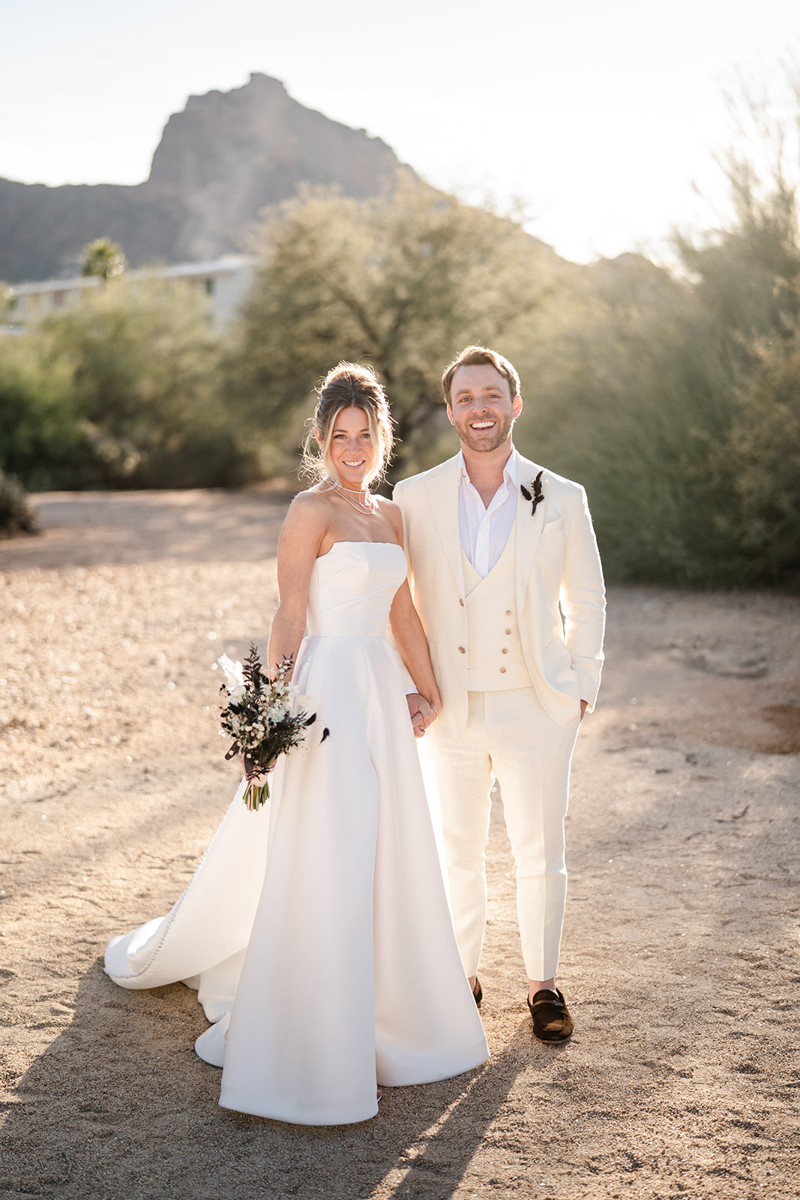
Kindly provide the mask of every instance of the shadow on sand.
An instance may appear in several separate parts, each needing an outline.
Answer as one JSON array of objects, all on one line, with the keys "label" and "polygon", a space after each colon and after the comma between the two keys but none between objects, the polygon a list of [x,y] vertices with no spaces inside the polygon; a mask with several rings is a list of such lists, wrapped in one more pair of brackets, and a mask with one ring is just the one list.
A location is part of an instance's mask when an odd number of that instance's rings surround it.
[{"label": "shadow on sand", "polygon": [[[374,1195],[446,1200],[453,1195],[519,1075],[531,1062],[531,1034],[527,1020],[518,1029],[511,1044],[484,1068],[430,1086],[386,1090],[377,1118],[356,1126],[306,1128],[232,1113],[217,1107],[220,1073],[194,1056],[193,1040],[206,1025],[194,993],[180,985],[132,993],[114,987],[98,961],[81,980],[69,1025],[62,1025],[68,1006],[54,1002],[52,1028],[61,1030],[21,1079],[5,1106],[6,1120],[0,1139],[0,1196],[58,1196],[70,1200],[177,1197],[181,1200],[207,1200],[323,1196],[328,1200],[347,1200]],[[57,972],[50,970],[51,997],[58,996]]]}]

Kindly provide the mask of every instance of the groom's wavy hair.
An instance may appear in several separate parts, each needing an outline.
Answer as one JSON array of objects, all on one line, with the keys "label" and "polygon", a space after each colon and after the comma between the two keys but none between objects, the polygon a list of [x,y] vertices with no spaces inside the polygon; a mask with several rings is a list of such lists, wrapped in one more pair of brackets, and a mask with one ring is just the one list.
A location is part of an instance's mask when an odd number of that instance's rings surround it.
[{"label": "groom's wavy hair", "polygon": [[[301,468],[303,473],[319,483],[326,478],[338,479],[330,451],[335,422],[339,412],[348,407],[357,407],[364,411],[377,455],[375,465],[365,480],[367,487],[382,480],[391,457],[394,441],[393,424],[386,395],[376,373],[372,367],[349,362],[341,362],[324,377],[317,389],[318,401],[304,444]],[[321,446],[315,435],[319,434]]]},{"label": "groom's wavy hair", "polygon": [[465,348],[446,368],[442,377],[442,386],[445,403],[451,404],[451,388],[454,375],[461,366],[491,365],[508,383],[512,401],[520,392],[520,379],[518,373],[510,361],[496,351],[480,346],[472,345]]}]

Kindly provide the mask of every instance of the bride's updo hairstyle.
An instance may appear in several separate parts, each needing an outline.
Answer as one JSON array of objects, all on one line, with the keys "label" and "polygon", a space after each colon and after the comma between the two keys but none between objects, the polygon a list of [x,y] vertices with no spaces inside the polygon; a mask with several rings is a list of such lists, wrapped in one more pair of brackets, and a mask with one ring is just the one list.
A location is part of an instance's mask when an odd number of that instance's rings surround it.
[{"label": "bride's updo hairstyle", "polygon": [[317,390],[318,402],[303,449],[302,470],[318,483],[327,477],[339,481],[330,453],[332,437],[337,416],[344,408],[357,407],[365,413],[373,444],[377,452],[375,464],[363,483],[368,486],[383,479],[390,458],[394,440],[391,415],[385,393],[372,367],[342,361],[326,375]]}]

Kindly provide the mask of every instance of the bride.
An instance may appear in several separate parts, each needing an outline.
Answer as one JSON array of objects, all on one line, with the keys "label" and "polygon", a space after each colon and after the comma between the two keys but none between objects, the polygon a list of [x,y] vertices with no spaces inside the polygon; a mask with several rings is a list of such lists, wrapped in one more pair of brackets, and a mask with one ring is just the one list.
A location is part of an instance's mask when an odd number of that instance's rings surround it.
[{"label": "bride", "polygon": [[223,1067],[220,1105],[242,1112],[306,1125],[358,1123],[377,1114],[377,1087],[428,1083],[460,1074],[487,1060],[488,1047],[454,939],[414,739],[400,674],[386,631],[389,617],[398,649],[420,693],[437,712],[441,704],[424,635],[407,583],[400,510],[367,490],[386,465],[392,442],[390,415],[383,391],[372,369],[342,362],[322,382],[313,428],[321,481],[293,500],[278,545],[279,604],[268,645],[271,673],[287,654],[295,661],[294,681],[318,716],[308,735],[309,750],[280,760],[273,777],[271,801],[254,813],[242,804],[245,779],[189,886],[169,914],[109,943],[104,969],[122,987],[140,989],[181,981],[197,989],[211,1026],[195,1043],[203,1060]]}]

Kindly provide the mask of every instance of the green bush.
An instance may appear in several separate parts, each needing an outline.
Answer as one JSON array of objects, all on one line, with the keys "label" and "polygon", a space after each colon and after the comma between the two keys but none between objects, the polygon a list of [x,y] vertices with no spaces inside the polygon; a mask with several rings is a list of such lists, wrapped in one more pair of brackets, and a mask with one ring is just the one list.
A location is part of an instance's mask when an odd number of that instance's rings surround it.
[{"label": "green bush", "polygon": [[730,418],[720,408],[718,391],[708,385],[717,366],[712,348],[693,343],[690,293],[666,272],[636,255],[612,262],[602,262],[573,278],[555,299],[536,341],[520,348],[519,361],[527,405],[515,440],[531,457],[584,484],[588,492],[608,578],[707,582],[708,555],[720,549],[721,535],[714,522],[716,499],[708,483],[709,440],[725,432]]},{"label": "green bush", "polygon": [[69,379],[63,371],[43,369],[35,363],[30,345],[20,345],[21,338],[0,340],[0,468],[22,481],[27,490],[37,491],[95,487],[102,484],[102,473],[82,424],[82,414]]},{"label": "green bush", "polygon": [[243,448],[221,397],[220,340],[213,330],[205,297],[177,282],[111,280],[84,297],[81,304],[34,326],[24,337],[4,338],[0,343],[0,466],[20,478],[29,489],[44,490],[56,488],[224,486],[240,482],[247,472],[251,452],[243,435]]},{"label": "green bush", "polygon": [[0,471],[0,538],[8,538],[16,536],[38,534],[40,530],[38,515],[29,503],[22,487],[15,481]]},{"label": "green bush", "polygon": [[47,321],[42,330],[49,362],[68,374],[85,433],[106,485],[122,487],[166,487],[215,486],[230,482],[242,459],[230,421],[219,398],[220,339],[213,330],[206,298],[190,287],[172,281],[126,282],[123,276],[90,293],[83,304]]},{"label": "green bush", "polygon": [[731,481],[736,503],[731,514],[720,518],[720,527],[728,538],[736,536],[745,580],[800,584],[800,322],[786,323],[783,335],[779,332],[750,346],[753,366],[737,394],[737,408],[728,437],[719,452],[720,469]]}]

